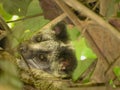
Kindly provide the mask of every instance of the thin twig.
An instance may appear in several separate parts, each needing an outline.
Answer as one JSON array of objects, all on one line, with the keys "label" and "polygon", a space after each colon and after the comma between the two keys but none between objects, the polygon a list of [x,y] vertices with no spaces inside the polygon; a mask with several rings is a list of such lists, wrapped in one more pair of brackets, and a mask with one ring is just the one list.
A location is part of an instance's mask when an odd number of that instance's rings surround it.
[{"label": "thin twig", "polygon": [[[87,29],[87,27],[88,26],[84,27],[81,33],[81,34],[78,38],[79,41],[83,36]],[[99,1],[97,1],[97,3],[95,5],[92,10],[94,11],[97,7],[99,5]],[[86,23],[89,19],[88,16],[85,20]]]},{"label": "thin twig", "polygon": [[16,19],[18,20],[6,21],[6,23],[8,23],[16,22],[20,21],[33,18],[40,16],[42,16],[44,14],[42,13],[34,15],[23,17],[25,18]]},{"label": "thin twig", "polygon": [[25,59],[23,54],[21,54],[21,57],[22,59],[25,63],[30,71],[32,72],[31,68],[26,59]]}]

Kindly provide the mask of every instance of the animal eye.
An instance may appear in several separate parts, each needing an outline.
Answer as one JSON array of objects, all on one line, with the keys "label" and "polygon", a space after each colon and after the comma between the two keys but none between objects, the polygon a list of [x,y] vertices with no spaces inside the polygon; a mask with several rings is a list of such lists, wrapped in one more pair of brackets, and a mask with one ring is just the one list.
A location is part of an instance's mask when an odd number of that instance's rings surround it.
[{"label": "animal eye", "polygon": [[19,50],[21,51],[19,52],[25,53],[28,49],[28,47],[26,46],[21,46]]},{"label": "animal eye", "polygon": [[37,35],[32,38],[33,43],[34,42],[41,42],[42,40],[42,35],[40,34]]},{"label": "animal eye", "polygon": [[46,56],[40,54],[39,57],[40,61],[48,62],[47,61],[47,60]]},{"label": "animal eye", "polygon": [[40,42],[41,41],[41,37],[36,37],[36,42]]}]

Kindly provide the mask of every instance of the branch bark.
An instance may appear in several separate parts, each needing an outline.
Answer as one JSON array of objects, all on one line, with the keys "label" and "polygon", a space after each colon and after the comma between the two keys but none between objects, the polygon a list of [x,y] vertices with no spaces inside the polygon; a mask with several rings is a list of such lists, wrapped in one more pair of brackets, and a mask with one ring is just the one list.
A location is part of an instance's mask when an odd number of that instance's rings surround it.
[{"label": "branch bark", "polygon": [[110,32],[110,33],[114,35],[112,36],[114,36],[118,37],[116,38],[120,40],[120,33],[106,21],[102,18],[90,10],[82,4],[76,0],[69,0],[69,3],[68,0],[63,0],[66,4],[70,6],[76,10],[83,13],[84,14],[88,17],[92,19],[93,20],[106,29],[106,31]]}]

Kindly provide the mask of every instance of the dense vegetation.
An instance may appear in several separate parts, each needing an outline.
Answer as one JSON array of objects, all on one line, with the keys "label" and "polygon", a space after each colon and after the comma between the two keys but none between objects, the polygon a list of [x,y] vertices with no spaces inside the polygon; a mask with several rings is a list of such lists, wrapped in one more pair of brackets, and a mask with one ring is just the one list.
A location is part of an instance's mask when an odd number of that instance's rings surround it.
[{"label": "dense vegetation", "polygon": [[[37,32],[41,30],[41,28],[42,28],[51,21],[51,18],[45,18],[45,12],[47,12],[48,14],[46,15],[50,15],[49,14],[48,11],[44,11],[42,7],[41,9],[41,2],[38,0],[0,0],[0,14],[3,18],[12,31],[11,35],[9,35],[13,37],[10,39],[11,45],[12,46],[10,46],[13,51],[15,51],[19,44],[24,41],[29,39]],[[73,81],[77,81],[83,74],[88,68],[97,58],[96,54],[94,53],[90,47],[90,46],[84,37],[83,32],[79,32],[78,28],[70,22],[67,22],[66,27],[67,25],[67,31],[70,37],[71,41],[72,44],[75,49],[76,53],[77,61],[78,61],[78,65],[72,77]],[[120,12],[119,10],[120,6],[117,7],[117,9],[116,9],[116,5],[119,5],[120,0],[107,0],[105,3],[104,0],[78,0],[87,7],[91,9],[91,11],[92,11],[98,14],[104,18],[107,21],[114,16],[114,17],[119,18],[120,16]],[[12,79],[13,78],[11,77],[9,78],[9,77],[2,75],[1,75],[0,79],[0,83],[6,83]],[[9,82],[18,87],[21,87],[21,82],[20,82],[15,79],[13,79],[13,81]],[[8,68],[3,66],[8,64],[9,63],[0,61],[0,68],[5,68],[7,74],[8,73],[9,73],[7,69]],[[119,67],[115,67],[114,70],[113,70],[118,78],[119,80],[120,73],[119,75],[120,69]],[[74,11],[77,16],[81,19],[82,17],[83,21],[87,18],[88,20],[88,17],[84,16],[84,14],[82,15],[75,11]],[[90,77],[91,73],[84,79],[84,82],[88,82]],[[18,56],[18,52],[14,52],[14,56],[16,57]],[[12,69],[13,73],[11,73],[17,75],[16,71],[13,70],[15,69]],[[13,68],[15,66],[11,66],[11,64],[9,68]],[[110,83],[112,83],[113,85],[112,79]],[[17,81],[17,85],[15,85],[16,83]],[[51,10],[50,14],[52,12]],[[105,4],[108,3],[107,5]],[[47,7],[46,5],[45,7]],[[105,11],[105,15],[104,13]],[[7,79],[8,77],[9,79]],[[94,8],[96,9],[93,9]]]}]

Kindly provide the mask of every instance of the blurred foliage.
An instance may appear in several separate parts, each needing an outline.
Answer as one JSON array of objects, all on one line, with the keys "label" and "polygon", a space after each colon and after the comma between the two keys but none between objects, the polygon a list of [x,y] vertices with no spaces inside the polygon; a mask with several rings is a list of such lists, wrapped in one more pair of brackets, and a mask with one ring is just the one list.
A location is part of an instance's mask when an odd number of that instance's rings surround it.
[{"label": "blurred foliage", "polygon": [[120,82],[120,67],[119,66],[115,66],[113,69],[113,71],[117,77]]},{"label": "blurred foliage", "polygon": [[12,15],[25,16],[27,12],[28,7],[30,3],[32,0],[0,0],[1,4],[2,2],[3,7],[5,10],[6,11],[10,14]]},{"label": "blurred foliage", "polygon": [[115,85],[113,80],[110,80],[109,83],[113,88],[116,88],[116,85]]},{"label": "blurred foliage", "polygon": [[120,1],[120,0],[115,0],[116,3],[119,3]]},{"label": "blurred foliage", "polygon": [[18,74],[17,67],[12,63],[7,60],[0,60],[0,87],[2,85],[3,87],[3,85],[7,87],[11,87],[13,89],[6,89],[9,90],[21,90],[22,84],[18,77]]},{"label": "blurred foliage", "polygon": [[[15,22],[9,23],[9,25],[11,25],[13,32],[14,39],[11,39],[13,49],[17,47],[17,45],[23,41],[28,39],[37,31],[38,31],[45,25],[50,21],[48,20],[46,20],[43,15],[42,17],[41,15],[34,17],[35,14],[36,15],[40,14],[43,12],[41,8],[40,7],[39,0],[0,0],[0,14],[6,21],[15,20],[14,16],[15,16],[19,17],[16,19],[20,19],[28,17],[26,16],[34,16],[30,18],[29,19],[25,19]],[[79,39],[79,38],[81,34],[77,29],[76,27],[71,27],[73,28],[67,28],[67,30],[74,48],[75,48],[76,55],[78,64],[76,69],[73,74],[73,81],[74,81],[78,80],[81,76],[87,69],[92,63],[97,58],[93,51],[91,50],[84,37],[83,37]],[[16,70],[16,66],[6,61],[2,60],[1,62],[0,60],[0,86],[2,85],[2,86],[6,85],[11,87],[11,85],[13,89],[10,90],[18,90],[21,88],[22,84],[19,80],[17,76],[18,76],[18,74]],[[112,16],[113,16],[115,10],[114,6],[120,2],[120,0],[110,0],[109,4],[106,6],[105,6],[107,9],[106,16],[104,17],[108,18]],[[120,67],[115,67],[113,70],[115,74],[118,78],[120,81]],[[87,3],[97,1],[95,0],[78,0],[84,3]],[[117,17],[120,17],[120,12],[118,9],[117,13]],[[111,85],[114,85],[112,79],[110,82]],[[0,88],[0,90],[2,90],[1,87]],[[9,69],[8,67],[9,65]]]},{"label": "blurred foliage", "polygon": [[[48,23],[48,20],[45,20],[43,16],[38,16],[36,17],[35,17],[24,20],[17,22],[15,24],[13,28],[13,34],[16,38],[15,37],[12,41],[13,43],[13,47],[17,47],[15,46],[17,45],[21,42],[25,40],[30,38],[36,31],[40,30],[40,28],[41,28],[46,24]],[[38,0],[33,0],[28,7],[28,9],[26,13],[27,16],[36,15],[42,13],[42,9],[40,8]]]},{"label": "blurred foliage", "polygon": [[8,20],[13,16],[9,14],[4,10],[4,9],[2,4],[0,2],[0,13],[4,19]]},{"label": "blurred foliage", "polygon": [[80,33],[77,29],[77,27],[70,26],[72,27],[70,29],[67,25],[67,31],[69,35],[70,39],[70,40],[74,41],[74,40],[78,39],[78,38],[80,35]]}]

